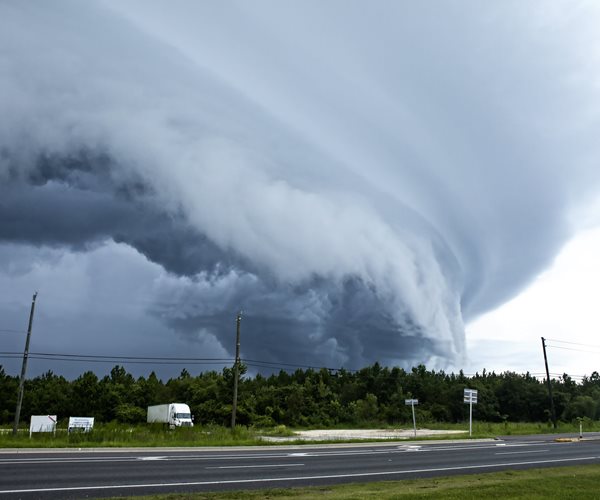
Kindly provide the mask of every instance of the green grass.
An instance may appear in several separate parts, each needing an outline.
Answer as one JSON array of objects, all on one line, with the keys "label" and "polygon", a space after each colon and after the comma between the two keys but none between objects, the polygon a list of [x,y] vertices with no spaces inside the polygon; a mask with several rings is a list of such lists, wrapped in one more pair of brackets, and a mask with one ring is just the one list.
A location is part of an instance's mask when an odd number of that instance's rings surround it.
[{"label": "green grass", "polygon": [[[579,422],[559,422],[556,429],[549,423],[509,422],[504,423],[484,422],[473,421],[472,428],[473,434],[472,438],[482,438],[511,435],[547,434],[554,433],[579,433]],[[468,422],[466,423],[454,424],[440,423],[424,424],[423,427],[434,429],[461,430],[468,430]],[[583,425],[583,432],[596,432],[600,431],[600,421],[594,421],[586,419]]]},{"label": "green grass", "polygon": [[211,426],[187,428],[179,428],[171,430],[158,425],[141,424],[135,425],[110,423],[106,424],[96,424],[92,431],[87,433],[81,432],[68,434],[65,429],[58,429],[55,436],[50,433],[34,433],[30,439],[28,431],[22,429],[17,436],[7,433],[0,434],[0,448],[54,447],[135,447],[204,446],[227,446],[264,444],[255,431],[242,427],[237,427],[233,433],[229,428],[218,426]]},{"label": "green grass", "polygon": [[281,499],[308,500],[321,499],[372,499],[376,500],[407,499],[432,500],[442,499],[455,500],[486,499],[543,500],[552,499],[597,500],[600,496],[600,466],[596,465],[513,471],[426,479],[368,483],[335,486],[280,489],[250,490],[216,493],[155,495],[149,496],[135,497],[139,500],[183,500]]},{"label": "green grass", "polygon": [[[293,437],[293,430],[283,425],[268,429],[237,427],[233,433],[229,428],[218,426],[199,426],[169,430],[161,426],[144,424],[132,425],[113,423],[103,424],[97,423],[92,432],[68,434],[64,428],[59,428],[55,436],[45,433],[34,434],[30,439],[27,429],[21,429],[17,437],[10,432],[0,432],[0,448],[55,447],[108,447],[231,446],[271,444],[262,440],[261,436]],[[491,438],[503,435],[516,435],[550,433],[570,433],[576,435],[580,432],[578,423],[561,423],[556,430],[548,423],[491,423],[474,421],[473,426],[473,438]],[[453,424],[443,423],[422,424],[424,428],[468,431],[468,423]],[[422,440],[457,439],[468,438],[468,434],[449,434],[418,438]],[[584,432],[600,431],[600,421],[588,421],[584,425]],[[294,440],[276,444],[304,444],[308,441]],[[312,444],[325,443],[340,443],[340,439],[331,441],[311,441]],[[367,440],[350,440],[346,442],[364,442]],[[397,427],[411,428],[405,425]]]}]

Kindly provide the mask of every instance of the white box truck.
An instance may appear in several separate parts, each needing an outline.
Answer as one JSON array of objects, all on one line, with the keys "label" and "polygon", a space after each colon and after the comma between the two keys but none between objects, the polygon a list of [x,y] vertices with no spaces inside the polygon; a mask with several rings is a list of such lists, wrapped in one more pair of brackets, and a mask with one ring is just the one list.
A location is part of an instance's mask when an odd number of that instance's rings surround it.
[{"label": "white box truck", "polygon": [[187,404],[179,403],[161,404],[147,407],[147,423],[162,423],[168,425],[172,428],[179,427],[189,427],[193,426],[193,421],[190,409]]}]

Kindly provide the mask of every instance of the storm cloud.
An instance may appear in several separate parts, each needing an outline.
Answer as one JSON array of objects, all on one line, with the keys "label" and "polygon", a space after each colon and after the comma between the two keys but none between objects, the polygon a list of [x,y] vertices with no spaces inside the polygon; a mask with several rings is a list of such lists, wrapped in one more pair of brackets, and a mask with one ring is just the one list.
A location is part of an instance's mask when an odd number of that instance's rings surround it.
[{"label": "storm cloud", "polygon": [[[240,2],[80,2],[63,0],[51,3],[4,2],[0,7],[0,287],[5,288],[4,318],[15,319],[14,287],[51,288],[55,303],[77,290],[94,290],[94,304],[106,312],[96,321],[105,342],[100,342],[76,305],[42,317],[58,348],[73,347],[71,330],[79,331],[75,345],[81,351],[174,354],[203,345],[205,357],[231,355],[235,312],[244,310],[243,357],[270,362],[356,368],[375,361],[406,366],[424,362],[433,367],[460,366],[465,356],[464,323],[512,297],[545,267],[577,227],[571,214],[598,197],[600,178],[598,165],[600,49],[595,27],[600,14],[592,5],[505,2],[494,6],[471,2],[278,2],[274,1]],[[49,283],[64,266],[88,278],[67,280],[59,289]],[[138,289],[134,299],[125,290]]]}]

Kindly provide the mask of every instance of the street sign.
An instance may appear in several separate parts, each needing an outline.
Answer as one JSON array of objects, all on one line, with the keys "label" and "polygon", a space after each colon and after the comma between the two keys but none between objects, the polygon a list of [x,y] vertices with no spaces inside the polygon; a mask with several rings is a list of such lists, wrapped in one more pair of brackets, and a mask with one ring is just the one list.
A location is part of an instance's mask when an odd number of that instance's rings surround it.
[{"label": "street sign", "polygon": [[465,388],[464,391],[464,395],[463,402],[469,404],[469,435],[472,436],[472,414],[473,404],[477,404],[477,390]]},{"label": "street sign", "polygon": [[478,395],[478,391],[473,389],[464,389],[464,403],[470,403],[475,404],[477,403]]},{"label": "street sign", "polygon": [[414,433],[415,438],[417,434],[416,431],[416,424],[415,409],[415,405],[418,405],[418,399],[405,399],[405,405],[411,406],[412,410],[413,423]]}]

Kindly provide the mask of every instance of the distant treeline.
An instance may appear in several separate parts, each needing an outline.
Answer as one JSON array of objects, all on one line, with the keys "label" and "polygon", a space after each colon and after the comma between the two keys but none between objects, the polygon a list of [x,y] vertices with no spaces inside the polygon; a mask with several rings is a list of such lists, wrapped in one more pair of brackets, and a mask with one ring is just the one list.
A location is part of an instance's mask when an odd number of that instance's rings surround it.
[{"label": "distant treeline", "polygon": [[[398,368],[383,367],[376,363],[359,371],[298,370],[292,373],[282,372],[269,376],[242,377],[239,387],[237,423],[241,425],[264,427],[277,425],[298,426],[374,425],[408,423],[412,417],[404,399],[418,398],[417,415],[419,423],[436,422],[461,422],[468,419],[468,405],[463,403],[463,388],[473,388],[479,391],[478,404],[474,406],[474,419],[486,421],[521,421],[544,422],[550,419],[547,385],[529,374],[506,372],[500,374],[484,372],[471,377],[428,370],[422,365],[408,371]],[[32,414],[55,414],[62,418],[73,416],[95,417],[100,422],[117,421],[131,423],[146,421],[146,406],[170,402],[184,402],[190,405],[197,424],[229,424],[231,416],[233,385],[233,370],[227,367],[221,372],[209,371],[193,377],[184,369],[180,376],[163,382],[154,374],[136,379],[121,366],[115,366],[107,376],[100,378],[89,370],[71,382],[51,372],[26,381],[21,417],[26,423]],[[566,374],[552,381],[555,408],[558,419],[571,421],[578,417],[600,420],[600,375],[596,371],[577,384]],[[0,365],[0,423],[7,424],[13,421],[18,388],[18,377],[8,376]]]}]

